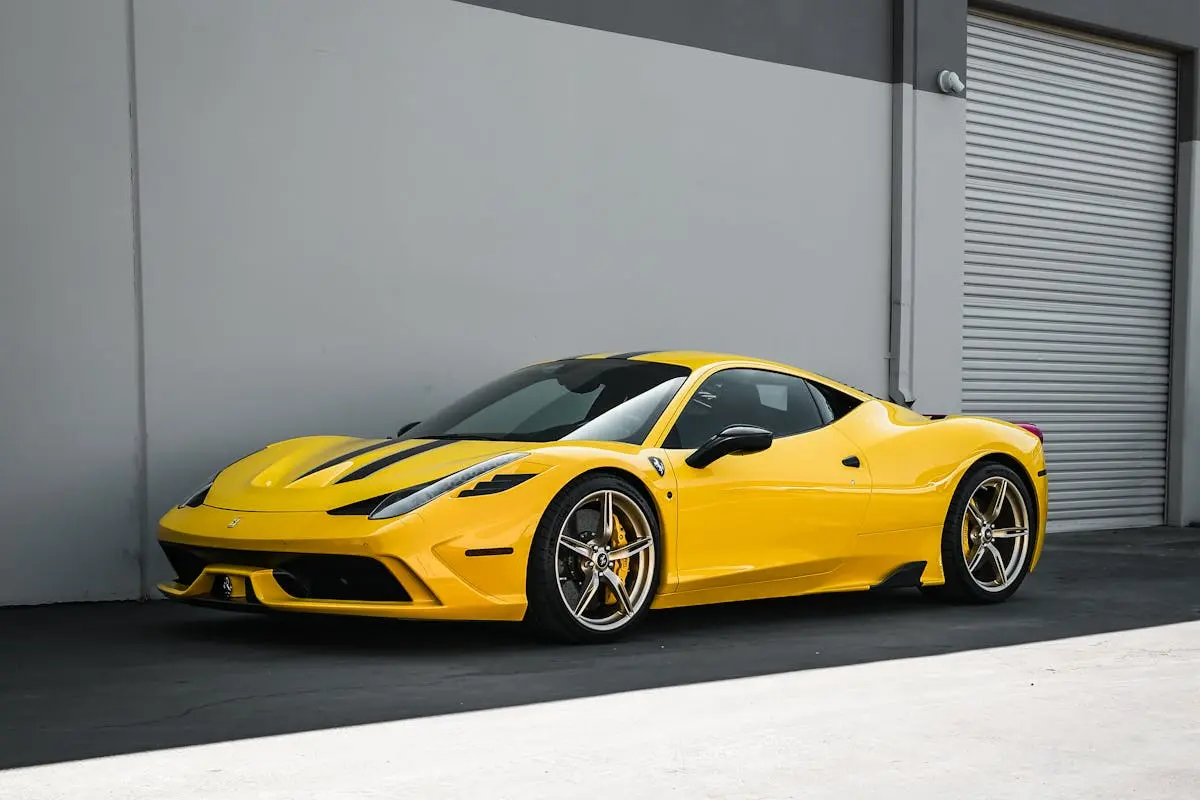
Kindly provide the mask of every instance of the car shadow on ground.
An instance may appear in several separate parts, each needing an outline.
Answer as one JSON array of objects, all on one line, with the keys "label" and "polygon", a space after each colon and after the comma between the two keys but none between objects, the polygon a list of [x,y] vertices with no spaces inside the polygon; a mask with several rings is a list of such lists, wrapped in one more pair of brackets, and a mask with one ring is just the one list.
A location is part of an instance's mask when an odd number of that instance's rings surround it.
[{"label": "car shadow on ground", "polygon": [[[778,631],[781,626],[794,635],[830,634],[842,625],[860,626],[885,623],[926,625],[939,618],[961,616],[965,608],[934,602],[912,589],[884,592],[852,593],[754,601],[652,612],[637,630],[616,643],[593,645],[570,645],[544,640],[521,625],[465,622],[443,623],[377,619],[258,614],[232,615],[202,612],[202,618],[186,611],[164,616],[155,627],[155,635],[164,643],[249,647],[297,658],[335,653],[369,657],[436,657],[535,653],[580,654],[592,659],[610,651],[642,652],[646,645],[699,646],[726,635],[752,639],[758,631]],[[1006,605],[1008,613],[1020,608],[1028,598],[1019,596]],[[970,610],[974,616],[991,614],[990,607]],[[982,625],[989,637],[995,632],[991,625]],[[187,624],[180,624],[182,614],[188,614]],[[962,617],[959,622],[985,622]]]},{"label": "car shadow on ground", "polygon": [[0,610],[0,634],[7,654],[0,661],[0,768],[658,687],[1019,644],[1200,619],[1200,530],[1151,529],[1054,536],[1039,569],[1008,604],[984,607],[949,606],[930,601],[915,591],[817,596],[654,612],[637,632],[619,643],[585,646],[546,644],[512,624],[420,623],[348,618],[229,614],[159,602]]}]

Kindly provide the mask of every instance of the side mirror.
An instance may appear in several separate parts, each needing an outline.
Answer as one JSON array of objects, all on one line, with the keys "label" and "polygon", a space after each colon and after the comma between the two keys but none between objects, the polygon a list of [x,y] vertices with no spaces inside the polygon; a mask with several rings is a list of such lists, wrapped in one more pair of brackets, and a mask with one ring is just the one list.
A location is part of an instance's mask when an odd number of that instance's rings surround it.
[{"label": "side mirror", "polygon": [[771,446],[773,439],[772,431],[752,425],[733,425],[726,428],[703,444],[686,458],[685,463],[694,468],[702,468],[727,455],[746,454],[764,451]]},{"label": "side mirror", "polygon": [[415,421],[408,423],[401,427],[396,434],[396,438],[403,436],[406,432],[410,430],[420,423],[420,421]]}]

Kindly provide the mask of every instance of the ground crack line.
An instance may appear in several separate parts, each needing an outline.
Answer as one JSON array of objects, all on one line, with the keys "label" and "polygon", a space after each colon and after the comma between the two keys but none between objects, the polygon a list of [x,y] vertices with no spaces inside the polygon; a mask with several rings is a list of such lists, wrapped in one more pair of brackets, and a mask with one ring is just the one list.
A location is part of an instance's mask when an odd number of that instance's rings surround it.
[{"label": "ground crack line", "polygon": [[262,694],[254,694],[223,699],[191,706],[178,713],[144,720],[99,726],[98,730],[117,728],[127,728],[180,720],[194,712],[229,704],[254,700],[271,699],[312,694],[329,691],[339,691],[339,688],[324,687],[320,688]]}]

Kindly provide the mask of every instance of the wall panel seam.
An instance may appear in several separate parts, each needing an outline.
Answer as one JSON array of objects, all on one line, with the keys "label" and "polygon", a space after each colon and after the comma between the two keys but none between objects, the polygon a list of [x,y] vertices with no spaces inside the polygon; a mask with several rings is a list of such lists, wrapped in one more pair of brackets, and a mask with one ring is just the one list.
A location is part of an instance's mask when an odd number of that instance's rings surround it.
[{"label": "wall panel seam", "polygon": [[136,477],[136,522],[138,577],[137,597],[142,600],[147,598],[148,558],[146,547],[149,536],[148,435],[146,385],[145,328],[140,200],[140,179],[137,96],[136,49],[134,12],[134,0],[125,1],[129,122],[132,240],[132,265],[134,302],[137,414],[137,437],[135,461]]}]

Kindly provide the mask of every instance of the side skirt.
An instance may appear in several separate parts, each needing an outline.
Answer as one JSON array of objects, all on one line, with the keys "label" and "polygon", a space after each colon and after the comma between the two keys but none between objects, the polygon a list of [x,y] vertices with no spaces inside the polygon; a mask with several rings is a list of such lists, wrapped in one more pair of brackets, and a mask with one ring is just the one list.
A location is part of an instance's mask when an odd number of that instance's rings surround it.
[{"label": "side skirt", "polygon": [[912,561],[898,567],[881,582],[870,587],[870,591],[890,590],[908,588],[918,588],[921,584],[921,578],[927,566],[927,561]]}]

